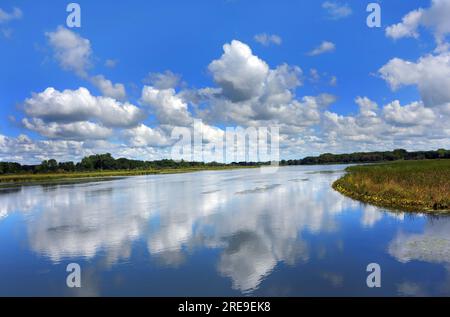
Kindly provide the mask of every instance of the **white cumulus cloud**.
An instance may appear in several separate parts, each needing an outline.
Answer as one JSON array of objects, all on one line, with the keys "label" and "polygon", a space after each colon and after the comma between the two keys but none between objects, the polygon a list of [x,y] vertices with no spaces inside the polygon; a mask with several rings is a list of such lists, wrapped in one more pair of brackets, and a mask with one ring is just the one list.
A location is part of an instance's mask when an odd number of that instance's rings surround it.
[{"label": "white cumulus cloud", "polygon": [[81,36],[61,26],[59,26],[56,31],[46,33],[49,42],[54,51],[54,56],[63,69],[76,72],[78,75],[83,77],[87,76],[87,71],[91,64],[92,53],[91,44],[89,40],[81,37]]},{"label": "white cumulus cloud", "polygon": [[429,108],[425,108],[421,102],[414,102],[408,105],[402,107],[399,102],[400,101],[396,100],[389,104],[384,107],[383,112],[386,121],[391,123],[396,124],[403,126],[425,125],[434,124],[436,117],[433,111]]},{"label": "white cumulus cloud", "polygon": [[262,60],[253,54],[249,46],[237,40],[233,40],[230,44],[224,44],[224,53],[220,59],[214,61],[209,65],[209,69],[213,76],[214,80],[222,89],[225,95],[230,99],[234,101],[242,101],[247,100],[260,94],[264,87],[264,83],[269,71],[269,66]]},{"label": "white cumulus cloud", "polygon": [[104,127],[96,123],[85,121],[69,123],[45,122],[41,119],[37,119],[35,118],[30,120],[26,118],[22,122],[27,129],[37,132],[43,136],[53,139],[75,140],[98,139],[105,139],[112,135],[112,129]]},{"label": "white cumulus cloud", "polygon": [[443,53],[436,55],[431,54],[422,57],[416,62],[409,61],[398,58],[394,58],[391,60],[379,70],[381,77],[388,82],[391,88],[395,90],[403,86],[416,85],[420,93],[425,106],[429,107],[444,106],[450,104],[450,70],[450,53]]},{"label": "white cumulus cloud", "polygon": [[91,78],[91,82],[101,91],[104,96],[113,98],[119,100],[124,100],[126,97],[126,92],[125,87],[124,85],[119,83],[113,84],[110,80],[106,79],[103,75],[98,75]]},{"label": "white cumulus cloud", "polygon": [[437,44],[436,52],[442,52],[448,50],[448,44],[445,40],[447,35],[450,34],[450,0],[431,0],[431,6],[425,9],[421,8],[414,10],[405,15],[400,23],[392,25],[386,28],[386,36],[396,39],[407,37],[412,37],[416,38],[419,37],[419,27],[424,27],[429,29],[434,34]]},{"label": "white cumulus cloud", "polygon": [[159,123],[163,125],[185,126],[190,124],[192,120],[191,114],[188,110],[188,104],[183,100],[181,96],[177,95],[175,90],[173,88],[167,89],[160,89],[150,86],[145,86],[142,91],[141,102],[145,105],[149,106],[157,117]]},{"label": "white cumulus cloud", "polygon": [[136,147],[140,147],[155,146],[157,147],[162,146],[166,146],[170,144],[170,140],[166,134],[160,129],[155,129],[147,126],[143,124],[138,126],[124,131],[124,135],[128,140],[130,145]]},{"label": "white cumulus cloud", "polygon": [[322,4],[322,8],[326,10],[328,17],[335,20],[345,18],[349,16],[353,13],[351,7],[346,3],[340,3],[336,1],[327,1]]},{"label": "white cumulus cloud", "polygon": [[65,90],[61,92],[51,87],[40,93],[33,94],[31,98],[26,99],[23,106],[25,112],[28,116],[38,118],[48,122],[56,122],[69,123],[94,119],[109,127],[129,127],[137,125],[143,119],[144,115],[143,111],[137,107],[129,103],[122,103],[114,99],[106,97],[97,97],[92,95],[87,89],[82,87],[77,90]]},{"label": "white cumulus cloud", "polygon": [[279,35],[273,34],[261,33],[254,36],[254,40],[264,46],[269,46],[273,44],[276,45],[281,45],[282,43],[282,39]]},{"label": "white cumulus cloud", "polygon": [[172,71],[168,70],[164,71],[166,72],[160,73],[149,73],[148,76],[144,79],[144,83],[148,84],[158,89],[165,89],[176,88],[181,82],[181,75],[173,73]]},{"label": "white cumulus cloud", "polygon": [[320,54],[329,53],[335,51],[336,47],[337,46],[333,43],[328,41],[323,41],[319,46],[308,53],[308,55],[313,56],[322,55]]},{"label": "white cumulus cloud", "polygon": [[9,22],[13,20],[21,19],[23,15],[22,10],[16,7],[9,13],[0,8],[0,24],[8,23]]}]

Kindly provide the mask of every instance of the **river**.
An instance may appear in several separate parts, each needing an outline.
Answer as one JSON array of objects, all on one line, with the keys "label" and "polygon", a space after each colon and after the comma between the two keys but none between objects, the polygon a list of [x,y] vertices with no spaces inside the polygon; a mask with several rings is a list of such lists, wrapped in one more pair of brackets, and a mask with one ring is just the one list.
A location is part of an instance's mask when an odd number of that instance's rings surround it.
[{"label": "river", "polygon": [[[263,173],[258,169],[200,172],[188,174],[144,176],[71,184],[25,186],[0,189],[0,296],[8,296],[317,296],[429,296],[450,294],[450,218],[390,211],[361,203],[342,196],[331,188],[331,183],[343,174],[345,166],[282,167],[276,173]],[[66,284],[66,266],[76,262],[81,268],[81,288],[68,288]],[[381,288],[370,288],[367,284],[367,265],[377,263],[381,269]]]}]

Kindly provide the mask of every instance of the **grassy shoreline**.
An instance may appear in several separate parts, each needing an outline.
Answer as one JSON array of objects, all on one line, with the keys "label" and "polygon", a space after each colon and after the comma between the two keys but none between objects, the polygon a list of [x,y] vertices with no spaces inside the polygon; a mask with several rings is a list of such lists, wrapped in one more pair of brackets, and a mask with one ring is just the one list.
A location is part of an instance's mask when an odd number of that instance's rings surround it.
[{"label": "grassy shoreline", "polygon": [[334,189],[344,195],[357,200],[382,207],[420,212],[450,212],[450,160],[423,160],[421,161],[402,161],[391,163],[378,164],[361,166],[354,166],[347,168],[347,174],[338,180],[333,185]]},{"label": "grassy shoreline", "polygon": [[120,177],[140,176],[149,175],[179,174],[205,171],[209,171],[232,170],[239,169],[256,168],[256,166],[218,166],[216,167],[203,167],[181,168],[152,169],[144,170],[129,170],[107,171],[78,172],[56,173],[28,174],[22,174],[4,175],[0,176],[0,187],[12,185],[22,185],[48,183],[56,183],[62,181],[74,181],[87,179],[88,180],[105,180]]}]

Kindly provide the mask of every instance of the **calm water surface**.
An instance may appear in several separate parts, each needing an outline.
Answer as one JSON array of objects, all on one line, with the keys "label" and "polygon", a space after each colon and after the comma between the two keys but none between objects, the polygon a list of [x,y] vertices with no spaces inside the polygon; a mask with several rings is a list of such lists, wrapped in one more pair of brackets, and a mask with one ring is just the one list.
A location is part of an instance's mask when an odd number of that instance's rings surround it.
[{"label": "calm water surface", "polygon": [[[450,218],[388,211],[348,199],[330,189],[332,182],[343,174],[344,166],[280,168],[276,174],[266,174],[257,169],[172,175],[135,177],[99,182],[0,189],[0,295],[114,296],[118,295],[175,296],[275,296],[350,295],[377,296],[450,295]],[[75,290],[66,288],[66,265],[77,262],[82,267],[82,289]],[[380,264],[382,271],[382,288],[370,290],[366,285],[367,265],[373,262]]]}]

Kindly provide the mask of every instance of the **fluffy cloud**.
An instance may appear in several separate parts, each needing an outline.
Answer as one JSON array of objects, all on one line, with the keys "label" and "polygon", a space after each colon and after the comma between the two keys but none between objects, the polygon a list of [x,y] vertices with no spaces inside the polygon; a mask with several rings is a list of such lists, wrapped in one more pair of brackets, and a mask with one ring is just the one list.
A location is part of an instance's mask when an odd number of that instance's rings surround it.
[{"label": "fluffy cloud", "polygon": [[355,103],[359,106],[361,114],[365,116],[372,116],[376,115],[375,111],[378,109],[378,105],[373,101],[366,97],[358,97],[355,99]]},{"label": "fluffy cloud", "polygon": [[402,22],[388,27],[386,30],[386,35],[392,38],[397,39],[405,37],[413,37],[417,38],[419,36],[418,29],[421,26],[428,28],[432,31],[436,39],[438,46],[437,51],[443,51],[448,49],[448,44],[445,43],[445,38],[450,32],[450,19],[448,18],[450,15],[450,0],[432,0],[430,7],[425,9],[420,8],[409,13],[403,17]]},{"label": "fluffy cloud", "polygon": [[216,89],[202,90],[198,103],[206,102],[211,106],[200,112],[200,116],[210,122],[224,122],[246,126],[259,126],[280,125],[285,130],[296,130],[320,122],[320,110],[334,101],[334,96],[324,95],[317,97],[307,96],[299,100],[295,98],[295,89],[302,84],[302,71],[299,67],[283,64],[271,70],[265,61],[254,55],[247,45],[238,41],[234,41],[224,46],[224,53],[221,58],[212,62],[209,67],[215,81],[220,88]]},{"label": "fluffy cloud", "polygon": [[270,119],[275,119],[280,124],[295,127],[305,127],[320,123],[322,110],[335,101],[335,96],[325,94],[317,97],[308,96],[304,97],[300,101],[294,100],[290,103],[278,106],[274,105],[271,106],[266,109],[266,113]]},{"label": "fluffy cloud", "polygon": [[104,140],[93,139],[81,140],[72,139],[62,140],[58,139],[42,140],[33,140],[29,137],[25,135],[20,135],[17,137],[9,137],[0,134],[0,161],[12,161],[24,164],[38,164],[43,160],[53,158],[59,161],[78,161],[85,156],[101,153],[110,153],[115,157],[126,157],[132,159],[140,159],[155,160],[169,157],[170,152],[165,148],[159,147],[157,148],[148,146],[134,147],[124,143],[114,143]]},{"label": "fluffy cloud", "polygon": [[421,102],[414,102],[410,104],[403,107],[401,106],[399,101],[397,100],[385,106],[383,110],[384,117],[385,117],[387,122],[397,125],[406,126],[425,125],[434,124],[436,117],[434,113],[431,109],[425,108]]},{"label": "fluffy cloud", "polygon": [[124,100],[126,97],[126,93],[124,85],[119,83],[115,84],[113,84],[110,80],[106,79],[103,75],[98,75],[91,78],[91,82],[101,91],[104,96],[113,98],[119,100]]},{"label": "fluffy cloud", "polygon": [[[92,65],[92,56],[93,54],[90,41],[73,32],[61,26],[59,26],[56,31],[46,33],[49,43],[53,50],[56,59],[62,68],[69,71],[73,71],[79,76],[87,80],[98,89],[99,89],[104,96],[120,100],[124,100],[126,97],[126,93],[125,86],[120,83],[113,83],[102,75],[98,75],[89,77],[88,70]],[[111,60],[107,60],[105,65],[110,68],[115,66],[117,61]]]},{"label": "fluffy cloud", "polygon": [[[15,8],[9,13],[0,8],[0,26],[5,25],[14,20],[17,20],[22,18],[22,12],[19,8]],[[13,31],[13,29],[9,27],[0,27],[0,34],[7,39],[11,38]]]},{"label": "fluffy cloud", "polygon": [[420,24],[421,20],[423,16],[423,9],[419,9],[409,13],[403,17],[402,22],[388,27],[386,29],[386,35],[394,39],[397,39],[405,37],[412,37],[417,38],[419,35],[417,29]]},{"label": "fluffy cloud", "polygon": [[54,56],[63,69],[73,71],[80,76],[85,77],[87,76],[87,70],[91,65],[91,61],[92,51],[90,41],[67,29],[61,26],[59,26],[56,31],[46,33],[49,42],[54,51]]},{"label": "fluffy cloud", "polygon": [[51,158],[56,158],[63,160],[74,157],[81,157],[83,153],[83,143],[75,141],[57,141],[53,140],[39,141],[34,141],[25,135],[20,135],[16,138],[0,135],[0,154],[2,161],[14,161],[27,164],[40,162],[40,160]]},{"label": "fluffy cloud", "polygon": [[380,130],[379,128],[381,123],[379,118],[376,116],[361,112],[358,116],[344,116],[332,112],[326,111],[324,114],[324,122],[323,126],[330,145],[335,146],[342,142],[369,143],[375,143],[378,141],[377,134]]},{"label": "fluffy cloud", "polygon": [[413,150],[434,149],[450,146],[450,130],[441,128],[445,126],[446,116],[438,117],[433,110],[424,107],[422,103],[416,102],[402,107],[398,101],[390,103],[379,109],[378,105],[366,97],[362,98],[358,97],[355,101],[359,105],[360,111],[356,116],[345,116],[326,111],[322,122],[323,134],[321,138],[328,149],[341,152],[385,150],[387,148],[407,148]]},{"label": "fluffy cloud", "polygon": [[216,83],[221,87],[225,96],[234,102],[247,100],[253,97],[260,95],[264,87],[264,83],[269,71],[269,66],[262,60],[253,54],[249,46],[241,42],[235,40],[228,44],[223,45],[224,53],[221,58],[212,62],[209,66],[209,70],[212,74]]},{"label": "fluffy cloud", "polygon": [[181,75],[177,74],[174,73],[168,70],[163,73],[149,73],[146,79],[144,79],[144,83],[148,84],[158,89],[165,89],[176,88],[181,82]]},{"label": "fluffy cloud", "polygon": [[327,41],[323,41],[320,46],[319,46],[308,53],[308,55],[313,56],[321,55],[322,54],[331,52],[335,51],[336,47],[334,43]]},{"label": "fluffy cloud", "polygon": [[[168,149],[173,141],[169,137],[172,128],[181,126],[192,130],[195,118],[205,119],[202,128],[206,144],[222,139],[224,131],[216,126],[223,125],[249,127],[279,127],[282,156],[288,158],[327,152],[373,150],[400,147],[411,149],[423,149],[446,147],[449,142],[450,129],[444,127],[450,113],[450,96],[447,88],[450,84],[450,52],[425,56],[414,62],[395,58],[380,69],[379,73],[394,90],[406,85],[417,85],[423,100],[402,106],[398,100],[381,107],[366,97],[358,97],[355,101],[360,111],[355,115],[340,115],[327,109],[338,98],[325,92],[313,96],[298,95],[304,80],[303,71],[297,66],[282,64],[272,68],[263,60],[254,54],[249,46],[236,40],[223,46],[224,54],[209,64],[208,69],[216,85],[199,89],[186,89],[185,85],[180,85],[181,76],[169,71],[162,73],[149,73],[139,101],[142,109],[122,100],[127,96],[123,84],[115,84],[100,74],[92,77],[87,73],[92,55],[89,41],[62,27],[47,35],[61,66],[73,71],[97,87],[106,96],[93,96],[86,88],[59,91],[51,87],[40,93],[34,94],[22,104],[26,117],[21,121],[26,128],[56,142],[78,142],[81,153],[89,153],[88,143],[97,142],[93,152],[107,151],[123,156],[150,159],[164,154],[168,158]],[[337,80],[324,73],[313,70],[307,78],[331,78],[330,84],[335,85]],[[330,42],[324,42],[312,55],[334,50],[335,46]],[[151,126],[144,124],[147,112],[154,113],[156,124]],[[70,60],[80,59],[82,63],[66,61],[66,49]],[[42,147],[41,143],[32,142],[34,146]],[[107,143],[113,140],[124,144]]]},{"label": "fluffy cloud", "polygon": [[159,129],[153,129],[143,124],[138,126],[124,131],[124,136],[128,139],[128,143],[132,146],[136,147],[140,147],[155,146],[155,147],[166,146],[170,144],[170,141],[168,137],[164,132]]},{"label": "fluffy cloud", "polygon": [[209,95],[203,94],[203,102],[208,103],[210,107],[201,111],[200,115],[209,122],[223,122],[245,126],[271,126],[276,125],[280,127],[283,133],[291,134],[301,132],[305,128],[319,123],[321,119],[321,112],[329,105],[335,101],[335,97],[327,94],[316,96],[306,96],[299,99],[295,97],[295,89],[302,84],[302,71],[299,67],[283,64],[271,70],[266,62],[255,56],[247,45],[238,41],[234,41],[224,46],[224,53],[220,59],[212,62],[209,68],[221,91],[211,90]]},{"label": "fluffy cloud", "polygon": [[31,98],[26,99],[24,105],[24,111],[29,116],[39,118],[46,122],[56,122],[69,123],[94,119],[98,120],[107,127],[131,127],[136,125],[143,119],[144,115],[143,111],[137,107],[129,103],[122,103],[112,98],[92,96],[87,88],[80,88],[77,90],[65,90],[61,92],[53,88],[48,88],[44,91],[37,94],[33,94]]},{"label": "fluffy cloud", "polygon": [[163,125],[186,126],[192,123],[192,118],[190,113],[188,110],[188,104],[183,100],[181,96],[177,95],[175,90],[173,88],[167,89],[161,89],[161,90],[151,86],[145,86],[142,91],[141,102],[145,105],[149,106],[157,117],[159,123]]},{"label": "fluffy cloud", "polygon": [[387,81],[392,89],[395,90],[403,86],[412,85],[416,85],[420,93],[425,106],[429,107],[444,106],[450,104],[450,90],[447,88],[450,87],[450,53],[444,53],[437,55],[427,55],[421,58],[416,62],[407,61],[397,58],[391,60],[379,70],[381,77]]},{"label": "fluffy cloud", "polygon": [[326,10],[329,18],[337,20],[338,19],[344,18],[349,16],[352,14],[352,10],[350,6],[346,3],[345,4],[339,3],[335,1],[327,1],[322,4],[322,8]]},{"label": "fluffy cloud", "polygon": [[95,123],[86,121],[69,123],[60,123],[52,122],[48,123],[36,118],[30,120],[26,118],[22,122],[27,129],[37,132],[43,136],[53,139],[78,140],[93,139],[104,139],[112,135],[112,130]]},{"label": "fluffy cloud", "polygon": [[280,45],[282,44],[282,40],[280,36],[278,35],[272,34],[262,33],[254,36],[254,40],[264,46],[269,46],[272,44],[276,45]]},{"label": "fluffy cloud", "polygon": [[105,62],[105,66],[109,68],[115,68],[117,65],[119,61],[114,59],[107,59]]},{"label": "fluffy cloud", "polygon": [[21,19],[23,15],[22,11],[18,8],[14,7],[16,8],[13,8],[12,12],[9,13],[0,8],[0,24],[8,23],[9,22],[13,20]]}]

